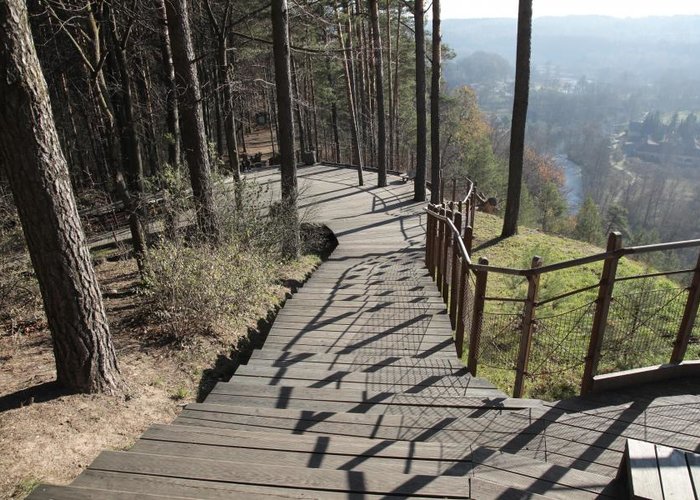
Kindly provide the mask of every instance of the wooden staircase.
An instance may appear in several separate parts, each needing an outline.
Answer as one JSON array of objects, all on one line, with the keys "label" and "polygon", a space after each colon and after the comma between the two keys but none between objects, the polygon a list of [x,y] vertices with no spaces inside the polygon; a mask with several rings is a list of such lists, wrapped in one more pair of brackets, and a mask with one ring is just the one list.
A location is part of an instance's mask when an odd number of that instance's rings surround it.
[{"label": "wooden staircase", "polygon": [[[375,257],[350,259],[340,251],[285,305],[262,348],[227,382],[218,383],[203,403],[189,404],[172,424],[151,426],[129,451],[105,451],[68,487],[40,486],[29,498],[259,498],[276,497],[307,498],[576,498],[615,497],[618,492],[615,477],[573,469],[573,459],[553,450],[546,463],[537,457],[545,447],[541,424],[533,424],[532,412],[547,413],[540,401],[512,399],[485,380],[470,376],[454,355],[449,326],[440,297],[421,268],[418,252],[408,250]],[[521,448],[513,439],[525,432],[531,445]]]},{"label": "wooden staircase", "polygon": [[700,397],[682,399],[684,424],[680,426],[673,399],[654,400],[650,392],[616,400],[577,399],[553,403],[510,398],[486,380],[470,376],[456,358],[451,325],[440,296],[423,265],[425,218],[422,204],[411,203],[411,188],[397,180],[387,189],[355,189],[354,171],[320,165],[299,171],[306,186],[305,203],[317,205],[339,241],[339,247],[281,311],[261,349],[227,382],[219,382],[203,402],[188,405],[171,425],[153,425],[129,451],[104,451],[71,485],[62,487],[40,485],[29,499],[272,498],[368,499],[381,498],[618,498],[624,493],[616,477],[627,438],[644,439],[692,450],[700,443],[700,433],[691,422],[700,422]]}]

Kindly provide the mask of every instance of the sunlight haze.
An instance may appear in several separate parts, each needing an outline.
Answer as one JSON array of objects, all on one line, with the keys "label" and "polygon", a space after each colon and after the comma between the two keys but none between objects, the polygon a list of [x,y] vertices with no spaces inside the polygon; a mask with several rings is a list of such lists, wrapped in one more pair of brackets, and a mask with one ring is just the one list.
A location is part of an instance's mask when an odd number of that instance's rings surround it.
[{"label": "sunlight haze", "polygon": [[[661,2],[654,0],[588,0],[584,1],[562,0],[533,0],[533,17],[552,16],[585,15],[599,15],[621,17],[670,16],[677,15],[700,15],[700,2],[689,0],[668,0]],[[517,17],[518,0],[482,0],[476,1],[454,0],[442,0],[442,17],[446,19],[451,18],[490,18]]]}]

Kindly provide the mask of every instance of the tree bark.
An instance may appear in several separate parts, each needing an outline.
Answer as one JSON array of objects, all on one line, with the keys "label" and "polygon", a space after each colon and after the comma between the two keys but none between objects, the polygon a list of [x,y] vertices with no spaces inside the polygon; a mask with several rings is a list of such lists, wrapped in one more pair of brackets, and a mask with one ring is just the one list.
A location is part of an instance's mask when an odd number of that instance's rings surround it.
[{"label": "tree bark", "polygon": [[517,227],[519,215],[522,181],[526,124],[529,94],[532,11],[532,0],[520,0],[519,7],[516,65],[516,73],[511,133],[508,186],[504,222],[501,237],[506,238],[517,234]]},{"label": "tree bark", "polygon": [[[363,173],[363,161],[361,137],[359,132],[358,113],[356,102],[354,98],[353,79],[354,72],[352,50],[352,38],[350,33],[347,34],[348,43],[346,44],[344,40],[338,7],[336,5],[335,10],[340,47],[344,54],[343,59],[343,65],[346,83],[346,91],[349,110],[351,135],[352,154],[358,169],[358,186],[364,186]],[[349,21],[347,24],[349,30],[352,27]]]},{"label": "tree bark", "polygon": [[440,93],[441,71],[441,31],[440,8],[440,0],[433,0],[432,63],[431,104],[431,200],[433,204],[441,203],[443,193],[441,193],[442,175],[440,140]]},{"label": "tree bark", "polygon": [[178,103],[181,118],[182,142],[189,169],[198,225],[205,238],[214,240],[218,238],[218,227],[215,216],[210,162],[208,153],[202,106],[201,93],[192,42],[187,0],[166,0],[166,9],[177,84],[181,91]]},{"label": "tree bark", "polygon": [[156,0],[156,5],[158,13],[160,25],[160,45],[166,91],[166,104],[167,116],[166,121],[168,133],[168,160],[171,166],[179,165],[181,159],[180,140],[180,132],[178,102],[178,92],[175,75],[166,10],[165,4],[165,0]]},{"label": "tree bark", "polygon": [[297,207],[297,185],[296,164],[294,154],[294,122],[292,114],[292,89],[290,59],[290,50],[287,0],[272,0],[271,11],[273,34],[273,47],[277,96],[279,143],[281,159],[281,191],[283,207],[289,228],[289,232],[283,246],[283,251],[286,257],[295,259],[298,255],[300,246]]},{"label": "tree bark", "polygon": [[119,393],[123,385],[110,335],[99,286],[92,265],[71,187],[66,160],[61,150],[46,85],[31,37],[25,2],[20,0],[5,0],[0,5],[0,129],[0,164],[8,176],[25,235],[31,259],[38,279],[54,347],[58,383],[74,391],[92,393],[96,392]]},{"label": "tree bark", "polygon": [[378,187],[385,187],[387,184],[387,162],[386,139],[386,120],[385,109],[382,46],[379,22],[378,5],[378,0],[369,0],[373,42],[374,48],[375,78],[375,89],[377,120],[377,157],[378,179]]},{"label": "tree bark", "polygon": [[425,37],[424,26],[424,4],[423,0],[416,0],[415,4],[414,19],[415,17],[416,84],[417,142],[416,173],[414,185],[414,200],[420,202],[426,201],[427,141],[426,95]]}]

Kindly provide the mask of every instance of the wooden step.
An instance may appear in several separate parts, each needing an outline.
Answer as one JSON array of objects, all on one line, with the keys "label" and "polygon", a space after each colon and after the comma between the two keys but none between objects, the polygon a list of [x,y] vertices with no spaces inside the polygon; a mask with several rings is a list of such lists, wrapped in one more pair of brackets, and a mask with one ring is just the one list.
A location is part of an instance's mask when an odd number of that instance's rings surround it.
[{"label": "wooden step", "polygon": [[439,387],[441,394],[452,396],[502,398],[508,397],[491,384],[481,379],[471,377],[465,368],[455,373],[444,372],[439,374],[432,370],[389,368],[368,373],[338,370],[328,371],[298,368],[265,368],[249,365],[238,368],[231,382],[242,381],[249,384],[254,383],[266,385],[283,385],[297,387],[350,389],[403,392],[421,394],[428,389]]},{"label": "wooden step", "polygon": [[[474,449],[470,446],[418,442],[388,441],[328,436],[289,435],[284,436],[242,431],[228,431],[227,435],[200,432],[196,427],[160,426],[149,429],[130,451],[149,454],[194,457],[230,461],[243,460],[262,464],[295,465],[302,463],[314,468],[431,475],[471,476],[513,486],[523,490],[544,493],[553,498],[570,498],[617,497],[617,484],[611,478],[568,469],[486,449]],[[554,484],[564,484],[572,489],[565,492],[558,492]]]},{"label": "wooden step", "polygon": [[263,466],[257,463],[235,462],[188,457],[179,457],[145,454],[133,452],[102,452],[88,468],[94,470],[153,476],[163,476],[187,479],[277,488],[281,485],[294,491],[307,490],[318,492],[351,492],[355,495],[367,494],[374,495],[419,495],[446,498],[468,498],[468,491],[464,480],[460,477],[381,473],[315,469],[285,466],[268,463]]},{"label": "wooden step", "polygon": [[28,500],[93,500],[97,499],[104,500],[141,500],[176,499],[189,498],[185,496],[162,495],[154,493],[140,492],[136,493],[128,491],[105,489],[104,484],[100,484],[95,488],[71,486],[60,486],[40,484],[25,498]]},{"label": "wooden step", "polygon": [[[226,429],[333,436],[346,436],[389,440],[426,441],[445,443],[460,443],[507,452],[613,477],[615,476],[623,453],[593,445],[578,443],[544,433],[539,425],[521,428],[519,432],[511,429],[518,426],[507,418],[507,413],[462,410],[458,416],[435,411],[412,415],[334,413],[330,411],[317,411],[255,407],[250,407],[204,403],[188,405],[174,423],[180,425],[207,427],[217,430]],[[573,428],[570,435],[576,435]]]}]

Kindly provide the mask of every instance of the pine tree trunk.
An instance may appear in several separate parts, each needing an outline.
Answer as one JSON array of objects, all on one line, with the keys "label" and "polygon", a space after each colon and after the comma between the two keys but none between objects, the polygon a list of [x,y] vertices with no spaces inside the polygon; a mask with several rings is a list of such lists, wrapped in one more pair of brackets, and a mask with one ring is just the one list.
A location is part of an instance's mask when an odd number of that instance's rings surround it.
[{"label": "pine tree trunk", "polygon": [[294,154],[294,123],[292,113],[292,89],[290,59],[290,49],[288,21],[288,9],[286,0],[273,0],[271,12],[273,33],[273,46],[277,95],[279,142],[281,158],[281,190],[283,209],[289,231],[283,246],[283,252],[287,258],[296,258],[299,253],[299,233],[297,207],[297,185],[296,164]]},{"label": "pine tree trunk", "polygon": [[[416,63],[416,85],[417,143],[416,174],[414,186],[414,201],[422,202],[426,200],[427,141],[426,95],[425,39],[424,24],[424,4],[423,0],[416,0],[414,16],[415,17]],[[435,185],[432,190],[435,191]]]},{"label": "pine tree trunk", "polygon": [[167,17],[165,5],[165,0],[155,0],[160,24],[160,31],[159,33],[161,54],[166,91],[166,106],[167,114],[166,121],[168,133],[168,161],[171,166],[176,166],[181,162],[180,137],[179,113],[178,104],[178,93],[175,76]]},{"label": "pine tree trunk", "polygon": [[[351,136],[352,158],[358,169],[358,182],[359,186],[364,186],[363,173],[363,159],[361,138],[359,128],[358,112],[356,102],[354,98],[353,79],[354,72],[352,50],[352,37],[349,31],[347,37],[348,43],[346,44],[341,25],[339,11],[336,6],[335,12],[340,46],[343,53],[343,66],[345,74],[346,86],[346,92],[349,110]],[[349,30],[352,27],[349,21],[347,24]]]},{"label": "pine tree trunk", "polygon": [[24,231],[31,259],[38,279],[54,347],[58,383],[71,390],[90,393],[96,392],[119,393],[123,385],[110,335],[101,294],[83,232],[70,183],[67,164],[59,143],[46,85],[31,37],[25,2],[21,0],[5,0],[0,5],[0,130],[0,164],[7,174]]},{"label": "pine tree trunk", "polygon": [[440,145],[440,94],[441,72],[441,37],[440,14],[440,0],[433,0],[432,63],[431,104],[431,200],[433,204],[441,203],[442,199],[444,193],[440,193],[442,182],[441,150]]},{"label": "pine tree trunk", "polygon": [[201,93],[192,43],[187,0],[166,0],[166,9],[177,85],[182,89],[181,96],[178,102],[182,129],[182,142],[189,169],[198,225],[205,237],[209,239],[216,239],[218,235],[218,228],[215,216],[211,170],[204,124]]},{"label": "pine tree trunk", "polygon": [[505,238],[516,234],[520,207],[524,153],[525,133],[529,94],[532,11],[532,0],[520,0],[519,7],[516,64],[516,73],[511,134],[508,186],[504,222],[501,236]]},{"label": "pine tree trunk", "polygon": [[378,187],[385,187],[387,184],[387,167],[385,106],[384,91],[382,46],[378,13],[378,0],[370,0],[370,16],[371,22],[374,53],[375,73],[375,89],[377,120],[377,157],[378,179]]},{"label": "pine tree trunk", "polygon": [[238,159],[238,151],[237,136],[235,128],[235,116],[233,104],[233,81],[231,73],[232,71],[228,60],[226,46],[226,39],[225,37],[219,42],[218,53],[218,57],[220,76],[220,86],[223,87],[223,102],[224,124],[229,162],[229,167],[236,181],[240,181],[240,167]]},{"label": "pine tree trunk", "polygon": [[307,151],[307,147],[301,107],[301,98],[299,90],[297,71],[295,59],[291,58],[292,79],[293,87],[293,95],[297,96],[293,100],[294,104],[294,112],[298,126],[299,149],[302,155]]}]

